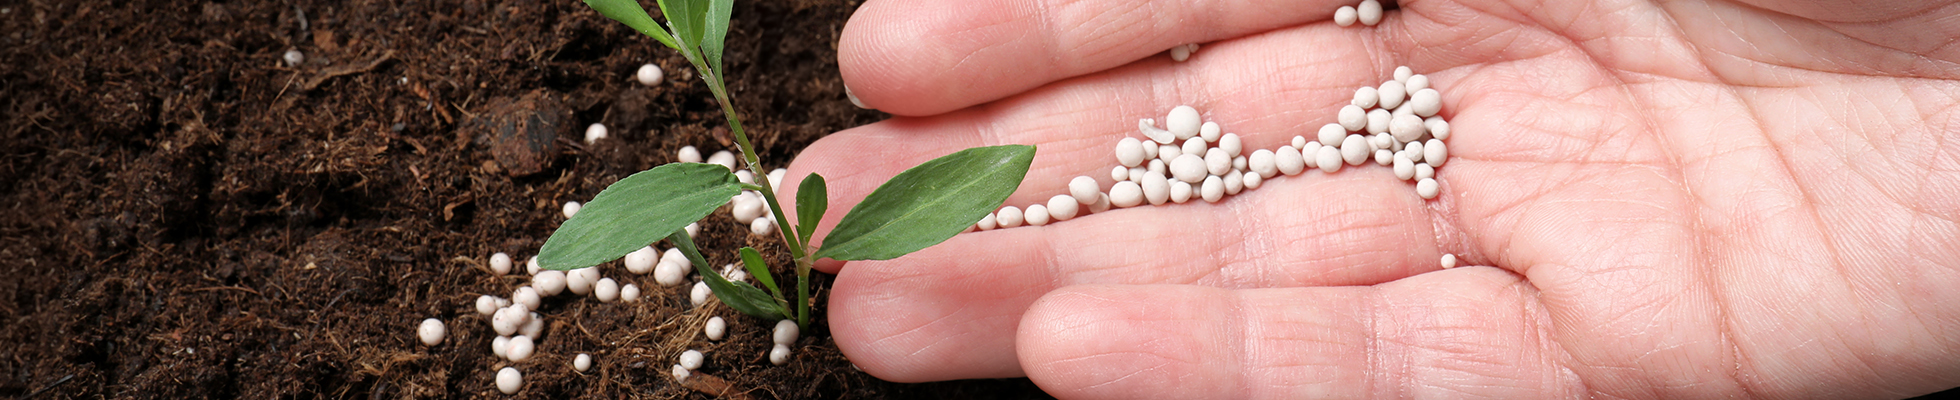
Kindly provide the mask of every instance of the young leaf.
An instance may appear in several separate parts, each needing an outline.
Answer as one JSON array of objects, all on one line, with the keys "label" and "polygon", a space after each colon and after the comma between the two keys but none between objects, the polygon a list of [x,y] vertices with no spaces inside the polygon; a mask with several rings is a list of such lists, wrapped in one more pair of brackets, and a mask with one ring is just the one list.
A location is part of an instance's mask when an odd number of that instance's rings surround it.
[{"label": "young leaf", "polygon": [[726,76],[721,63],[725,39],[727,33],[732,12],[732,0],[709,0],[704,27],[704,34],[700,47],[709,67],[713,69],[717,76]]},{"label": "young leaf", "polygon": [[606,17],[622,23],[637,31],[658,41],[667,47],[679,49],[674,39],[655,22],[640,4],[633,0],[585,0],[586,4]]},{"label": "young leaf", "polygon": [[818,174],[812,173],[801,182],[796,199],[796,208],[798,221],[796,229],[798,235],[806,244],[827,210],[827,185],[824,178]]},{"label": "young leaf", "polygon": [[[660,7],[672,30],[676,40],[683,46],[698,48],[704,28],[708,4],[708,0],[658,0]],[[686,52],[692,49],[682,49]]]},{"label": "young leaf", "polygon": [[740,181],[725,168],[715,164],[671,163],[632,175],[611,185],[586,204],[575,217],[567,221],[547,240],[538,257],[541,267],[556,270],[582,268],[619,258],[701,218],[719,207],[740,191]]},{"label": "young leaf", "polygon": [[940,243],[963,231],[980,218],[1000,205],[1021,183],[1031,164],[1036,148],[1026,145],[1006,145],[969,149],[926,162],[901,173],[878,188],[852,209],[828,235],[816,257],[840,260],[882,260],[894,258]]},{"label": "young leaf", "polygon": [[784,298],[783,294],[776,284],[770,271],[766,264],[758,252],[751,247],[742,247],[739,252],[745,267],[749,274],[754,277],[774,294],[778,298]]},{"label": "young leaf", "polygon": [[737,311],[764,319],[773,319],[790,316],[789,311],[761,290],[742,282],[730,282],[708,267],[707,263],[684,230],[677,230],[668,236],[669,242],[679,249],[694,266],[717,298]]}]

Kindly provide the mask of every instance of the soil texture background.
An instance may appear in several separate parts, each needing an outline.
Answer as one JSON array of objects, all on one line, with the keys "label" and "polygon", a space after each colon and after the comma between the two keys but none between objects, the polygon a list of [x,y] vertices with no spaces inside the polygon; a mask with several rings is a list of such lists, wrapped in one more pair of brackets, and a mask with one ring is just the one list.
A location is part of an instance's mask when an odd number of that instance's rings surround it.
[{"label": "soil texture background", "polygon": [[[0,302],[0,398],[754,398],[1045,398],[1025,379],[902,384],[881,381],[853,369],[831,342],[820,313],[787,367],[767,363],[769,322],[747,317],[720,305],[689,306],[686,286],[662,287],[611,262],[604,275],[643,288],[640,303],[605,303],[571,294],[547,298],[541,311],[548,323],[535,357],[508,362],[489,352],[494,333],[472,304],[481,293],[506,297],[528,277],[490,274],[487,259],[504,251],[523,262],[561,222],[564,202],[589,200],[612,181],[674,159],[680,146],[733,150],[719,107],[682,57],[573,0],[249,1],[0,1],[0,188]],[[797,151],[825,134],[886,118],[848,104],[835,66],[836,36],[860,0],[739,0],[726,54],[731,92],[768,169],[784,167]],[[780,242],[751,235],[722,209],[705,220],[699,241],[713,266],[735,262],[737,247],[753,245],[786,265]],[[704,377],[682,386],[667,375],[680,351],[705,351]],[[450,329],[446,342],[429,348],[413,337],[423,318],[442,318]],[[527,383],[517,395],[503,396],[492,384],[496,369],[519,367]],[[632,81],[633,71],[649,61],[667,70],[666,82],[649,88]],[[710,315],[729,319],[731,340],[707,341],[699,329]],[[610,127],[611,137],[588,146],[580,139],[594,121]],[[594,369],[580,374],[569,366],[577,352],[595,356]],[[298,66],[280,61],[289,48],[306,55]]]}]

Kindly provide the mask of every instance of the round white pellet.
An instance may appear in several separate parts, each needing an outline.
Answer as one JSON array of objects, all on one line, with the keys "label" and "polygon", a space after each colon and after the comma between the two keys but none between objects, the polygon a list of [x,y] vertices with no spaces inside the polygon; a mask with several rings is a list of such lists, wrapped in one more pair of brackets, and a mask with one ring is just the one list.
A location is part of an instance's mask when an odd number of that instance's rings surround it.
[{"label": "round white pellet", "polygon": [[1128,179],[1128,168],[1119,165],[1112,168],[1110,175],[1113,181],[1122,181]]},{"label": "round white pellet", "polygon": [[790,320],[785,319],[778,322],[774,327],[772,333],[772,338],[773,342],[779,345],[789,345],[794,343],[798,338],[800,333],[799,328],[795,322]]},{"label": "round white pellet", "polygon": [[786,168],[778,168],[769,172],[767,176],[769,183],[772,188],[782,188],[782,181],[788,172]]},{"label": "round white pellet", "polygon": [[506,355],[507,359],[514,362],[520,362],[527,359],[534,353],[535,345],[533,341],[530,337],[520,335],[512,337],[507,346]]},{"label": "round white pellet", "polygon": [[585,143],[592,144],[598,140],[603,139],[608,137],[608,130],[602,123],[594,123],[589,126],[585,133]]},{"label": "round white pellet", "polygon": [[1232,163],[1232,169],[1237,170],[1243,171],[1247,170],[1249,166],[1249,162],[1247,157],[1242,155],[1233,158]]},{"label": "round white pellet", "polygon": [[621,302],[637,302],[642,292],[636,284],[625,284],[620,289],[619,294]]},{"label": "round white pellet", "polygon": [[1317,134],[1318,141],[1326,144],[1333,145],[1338,147],[1342,140],[1349,132],[1344,126],[1334,123],[1322,125]]},{"label": "round white pellet", "polygon": [[1140,146],[1143,152],[1143,160],[1147,162],[1158,159],[1161,143],[1151,142],[1140,142]]},{"label": "round white pellet", "polygon": [[[1304,170],[1305,164],[1302,153],[1291,146],[1283,146],[1277,151],[1273,153],[1272,162],[1275,171],[1288,176],[1296,175]],[[1270,173],[1264,171],[1260,171],[1262,176],[1271,177]],[[1258,153],[1255,153],[1255,160],[1257,160]]]},{"label": "round white pellet", "polygon": [[1196,155],[1184,154],[1174,159],[1169,168],[1171,175],[1180,181],[1190,183],[1200,183],[1208,173],[1208,167],[1204,158]]},{"label": "round white pellet", "polygon": [[578,295],[584,295],[589,294],[600,277],[597,267],[588,267],[571,270],[566,273],[566,288],[571,292]]},{"label": "round white pellet", "polygon": [[1412,91],[1419,91],[1425,89],[1430,89],[1430,80],[1425,74],[1414,74],[1404,81],[1406,89]]},{"label": "round white pellet", "polygon": [[1424,142],[1409,142],[1405,146],[1403,151],[1412,162],[1418,162],[1424,160],[1425,153]]},{"label": "round white pellet", "polygon": [[[1218,123],[1211,121],[1207,121],[1201,125],[1198,133],[1198,137],[1203,138],[1209,138],[1218,137],[1222,131],[1221,127]],[[1186,140],[1190,137],[1178,137],[1179,140]]]},{"label": "round white pellet", "polygon": [[752,171],[745,169],[741,170],[735,171],[734,175],[737,177],[739,182],[747,184],[755,184],[754,175]]},{"label": "round white pellet", "polygon": [[670,262],[663,259],[656,267],[654,273],[654,277],[657,284],[664,286],[674,286],[684,282],[688,269],[687,262]]},{"label": "round white pellet", "polygon": [[1309,169],[1318,167],[1317,157],[1321,148],[1324,147],[1319,141],[1309,142],[1306,146],[1300,147],[1299,151],[1303,160],[1303,167]]},{"label": "round white pellet", "polygon": [[1297,149],[1303,148],[1308,141],[1302,136],[1297,135],[1292,138],[1290,145]]},{"label": "round white pellet", "polygon": [[1251,190],[1259,188],[1263,182],[1263,178],[1261,178],[1260,174],[1254,173],[1243,174],[1243,185],[1246,190]]},{"label": "round white pellet", "polygon": [[1024,217],[1028,226],[1044,226],[1051,221],[1051,217],[1046,206],[1042,204],[1034,204],[1028,206],[1025,212]]},{"label": "round white pellet", "polygon": [[500,306],[498,304],[499,297],[485,294],[487,295],[480,295],[475,304],[476,310],[481,314],[488,316],[493,315]]},{"label": "round white pellet", "polygon": [[[1276,153],[1265,149],[1260,149],[1253,152],[1248,159],[1247,169],[1264,178],[1268,178],[1273,176],[1279,172],[1277,166]],[[1291,147],[1282,146],[1283,150]]]},{"label": "round white pellet", "polygon": [[1340,148],[1342,159],[1351,165],[1359,165],[1367,160],[1370,155],[1371,147],[1363,135],[1349,135],[1344,139]]},{"label": "round white pellet", "polygon": [[539,291],[530,286],[522,286],[514,290],[512,297],[514,303],[524,305],[529,311],[541,308],[541,297]]},{"label": "round white pellet", "polygon": [[713,340],[721,340],[726,337],[727,327],[725,320],[718,316],[709,318],[704,327],[704,332],[708,339]]},{"label": "round white pellet", "polygon": [[1080,204],[1075,198],[1070,195],[1057,195],[1052,197],[1047,203],[1048,212],[1053,219],[1057,221],[1066,221],[1075,217],[1079,212],[1080,208]]},{"label": "round white pellet", "polygon": [[1141,182],[1143,175],[1147,173],[1147,169],[1140,167],[1136,168],[1129,168],[1127,173],[1126,180],[1133,182]]},{"label": "round white pellet", "polygon": [[1410,95],[1409,104],[1413,113],[1418,116],[1423,117],[1428,117],[1433,116],[1440,111],[1441,104],[1440,93],[1433,89],[1429,89],[1425,88],[1414,92]]},{"label": "round white pellet", "polygon": [[1225,185],[1221,177],[1217,176],[1207,176],[1200,188],[1200,195],[1206,202],[1215,203],[1223,198],[1225,194]]},{"label": "round white pellet", "polygon": [[499,358],[503,358],[507,356],[507,353],[510,337],[506,336],[499,336],[492,341],[492,353]]},{"label": "round white pellet", "polygon": [[585,372],[590,369],[592,361],[591,357],[587,354],[583,353],[578,353],[573,362],[573,365],[576,371],[581,372]]},{"label": "round white pellet", "polygon": [[1432,178],[1426,178],[1421,180],[1416,185],[1417,194],[1424,199],[1434,199],[1439,193],[1440,188],[1439,187],[1437,181]]},{"label": "round white pellet", "polygon": [[1144,159],[1144,153],[1142,149],[1143,143],[1135,138],[1125,137],[1119,141],[1115,148],[1115,155],[1120,164],[1126,167],[1136,167],[1140,165]]},{"label": "round white pellet", "polygon": [[691,163],[698,163],[703,162],[702,154],[700,152],[696,147],[689,145],[690,146],[685,146],[678,150],[677,155],[678,162]]},{"label": "round white pellet", "polygon": [[980,230],[991,230],[998,227],[997,217],[991,212],[986,215],[976,222],[976,227]]},{"label": "round white pellet", "polygon": [[574,201],[568,201],[563,205],[562,214],[568,219],[573,218],[582,207],[581,203]]},{"label": "round white pellet", "polygon": [[492,255],[489,261],[492,271],[497,275],[502,275],[507,274],[512,270],[513,262],[511,258],[507,253],[499,252]]},{"label": "round white pellet", "polygon": [[516,393],[521,387],[523,383],[522,375],[518,370],[513,367],[506,367],[499,371],[496,377],[496,385],[501,392],[508,395]]},{"label": "round white pellet", "polygon": [[1389,132],[1396,141],[1407,143],[1420,139],[1423,134],[1427,133],[1424,128],[1422,118],[1412,115],[1393,116],[1389,126]]},{"label": "round white pellet", "polygon": [[1243,174],[1236,170],[1232,170],[1222,177],[1226,195],[1237,195],[1245,188]]},{"label": "round white pellet", "polygon": [[696,306],[700,306],[706,303],[712,294],[712,290],[708,286],[705,281],[697,281],[690,291],[690,300],[692,305]]},{"label": "round white pellet", "polygon": [[1442,167],[1447,161],[1449,156],[1447,148],[1444,141],[1440,139],[1431,139],[1424,144],[1424,162],[1433,167]]},{"label": "round white pellet", "polygon": [[1209,175],[1223,176],[1228,172],[1232,170],[1231,157],[1225,154],[1223,149],[1214,148],[1207,151],[1205,155],[1205,161]]},{"label": "round white pellet", "polygon": [[1367,137],[1370,152],[1377,149],[1392,148],[1395,142],[1393,136],[1387,133],[1381,133]]},{"label": "round white pellet", "polygon": [[422,343],[428,346],[434,346],[440,344],[444,339],[446,335],[446,328],[444,324],[441,320],[434,318],[429,318],[422,321],[417,330],[417,333]]},{"label": "round white pellet", "polygon": [[1398,66],[1393,71],[1392,76],[1395,81],[1405,83],[1415,74],[1409,66]]},{"label": "round white pellet", "polygon": [[618,300],[620,287],[618,283],[610,278],[602,278],[594,285],[593,294],[596,298],[602,302],[612,302]]},{"label": "round white pellet", "polygon": [[680,365],[676,364],[672,368],[670,372],[676,382],[685,383],[691,375],[691,371]]},{"label": "round white pellet", "polygon": [[1342,151],[1336,147],[1330,146],[1323,146],[1317,151],[1316,158],[1316,163],[1321,170],[1326,173],[1333,173],[1337,172],[1342,168],[1343,162]]},{"label": "round white pellet", "polygon": [[1092,213],[1100,213],[1109,210],[1112,206],[1109,196],[1105,193],[1099,193],[1097,202],[1090,205],[1088,210]]},{"label": "round white pellet", "polygon": [[997,211],[997,221],[1000,228],[1012,228],[1021,226],[1025,222],[1024,214],[1020,208],[1013,206],[1005,206]]},{"label": "round white pellet", "polygon": [[788,362],[791,352],[788,346],[783,344],[776,344],[769,353],[768,357],[771,363],[775,365],[784,365]]},{"label": "round white pellet", "polygon": [[1200,156],[1204,156],[1209,146],[1204,140],[1203,138],[1193,138],[1185,141],[1181,148],[1181,153]]},{"label": "round white pellet", "polygon": [[645,274],[651,272],[658,257],[658,251],[650,246],[646,246],[642,248],[629,253],[622,260],[624,265],[628,271],[634,274]]},{"label": "round white pellet", "polygon": [[1457,258],[1453,254],[1445,253],[1440,257],[1440,265],[1442,269],[1447,269],[1454,268],[1457,264]]},{"label": "round white pellet", "polygon": [[[1392,115],[1390,111],[1381,109],[1376,109],[1368,112],[1368,122],[1363,129],[1369,134],[1377,134],[1389,131]],[[1331,144],[1334,142],[1329,142],[1323,141],[1324,144]]]},{"label": "round white pellet", "polygon": [[732,216],[739,222],[743,224],[750,224],[766,215],[767,211],[765,200],[757,199],[747,196],[739,196],[734,203],[731,212]]},{"label": "round white pellet", "polygon": [[1360,23],[1367,26],[1373,26],[1381,22],[1384,12],[1381,4],[1375,0],[1363,0],[1357,8],[1357,18]]},{"label": "round white pellet", "polygon": [[751,233],[758,236],[766,236],[775,233],[776,225],[774,219],[767,216],[753,220],[750,224]]},{"label": "round white pellet", "polygon": [[1183,154],[1181,146],[1172,144],[1161,144],[1157,152],[1156,158],[1168,164],[1170,162],[1176,157]]},{"label": "round white pellet", "polygon": [[1146,174],[1140,185],[1146,200],[1153,205],[1161,205],[1168,201],[1170,196],[1168,179],[1161,174],[1155,173]]},{"label": "round white pellet", "polygon": [[1396,177],[1402,180],[1410,180],[1414,175],[1415,171],[1414,162],[1409,159],[1404,153],[1399,153],[1394,156],[1393,165],[1393,170]]},{"label": "round white pellet", "polygon": [[641,65],[641,67],[636,71],[635,77],[640,84],[648,86],[653,86],[660,83],[664,77],[664,73],[660,67],[651,63]]},{"label": "round white pellet", "polygon": [[1450,124],[1440,116],[1433,116],[1425,119],[1425,124],[1426,130],[1430,133],[1433,138],[1447,140],[1450,135]]},{"label": "round white pellet", "polygon": [[697,370],[705,363],[705,356],[697,350],[687,350],[681,354],[678,360],[678,365],[689,370]]},{"label": "round white pellet", "polygon": [[1366,127],[1368,121],[1367,116],[1367,111],[1361,107],[1351,104],[1342,107],[1338,113],[1337,121],[1339,126],[1348,131],[1359,131]]},{"label": "round white pellet", "polygon": [[1166,129],[1173,133],[1176,137],[1187,138],[1201,134],[1200,129],[1203,122],[1197,110],[1189,105],[1182,105],[1172,109],[1165,118]]},{"label": "round white pellet", "polygon": [[1189,46],[1183,45],[1178,45],[1170,49],[1169,52],[1172,59],[1177,62],[1182,62],[1187,60],[1190,55],[1190,50]]},{"label": "round white pellet", "polygon": [[1373,156],[1373,160],[1379,165],[1384,166],[1388,166],[1392,165],[1394,158],[1394,153],[1388,149],[1377,149]]},{"label": "round white pellet", "polygon": [[1379,91],[1375,87],[1369,86],[1364,86],[1357,89],[1351,103],[1352,104],[1365,109],[1374,107],[1378,104],[1380,97]]},{"label": "round white pellet", "polygon": [[1170,186],[1170,200],[1175,203],[1181,204],[1189,201],[1193,193],[1193,189],[1191,184],[1181,181],[1171,181]]},{"label": "round white pellet", "polygon": [[1112,206],[1120,208],[1134,207],[1140,205],[1144,200],[1142,189],[1138,182],[1128,181],[1122,181],[1112,186],[1109,193],[1110,200]]},{"label": "round white pellet", "polygon": [[1382,109],[1395,109],[1404,101],[1407,94],[1406,87],[1402,82],[1391,80],[1382,83],[1378,88],[1380,96],[1379,104]]},{"label": "round white pellet", "polygon": [[533,312],[528,312],[529,317],[523,325],[518,329],[518,334],[535,339],[541,337],[544,329],[544,321],[540,314]]},{"label": "round white pellet", "polygon": [[[700,229],[699,222],[693,222],[688,225],[684,228],[690,238],[694,238],[699,233]],[[670,252],[674,251],[674,249],[669,249]]]},{"label": "round white pellet", "polygon": [[1234,133],[1226,133],[1218,140],[1218,148],[1224,150],[1227,155],[1231,157],[1238,157],[1243,155],[1243,143],[1241,137]]},{"label": "round white pellet", "polygon": [[282,60],[290,66],[296,66],[304,62],[304,54],[296,49],[290,49],[282,55]]},{"label": "round white pellet", "polygon": [[1147,166],[1146,172],[1151,173],[1162,174],[1168,176],[1169,174],[1167,167],[1167,162],[1157,159],[1151,159]]},{"label": "round white pellet", "polygon": [[709,156],[706,163],[721,165],[729,169],[731,172],[736,170],[736,164],[737,160],[734,154],[725,150],[718,151]]},{"label": "round white pellet", "polygon": [[1341,6],[1335,13],[1333,17],[1338,26],[1345,27],[1351,26],[1358,21],[1358,13],[1356,8],[1352,6]]},{"label": "round white pellet", "polygon": [[[1068,186],[1070,195],[1078,202],[1084,204],[1093,204],[1100,190],[1099,184],[1092,178],[1088,176],[1078,176],[1070,181]],[[1055,208],[1051,204],[1050,208]]]},{"label": "round white pellet", "polygon": [[1416,163],[1416,172],[1414,178],[1419,180],[1424,179],[1430,179],[1434,177],[1435,169],[1430,165],[1426,163]]}]

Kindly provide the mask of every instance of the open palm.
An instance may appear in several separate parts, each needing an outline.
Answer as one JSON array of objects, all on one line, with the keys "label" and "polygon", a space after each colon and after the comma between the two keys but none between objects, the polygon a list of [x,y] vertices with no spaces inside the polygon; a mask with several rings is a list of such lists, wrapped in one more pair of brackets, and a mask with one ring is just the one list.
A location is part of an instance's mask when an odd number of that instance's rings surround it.
[{"label": "open palm", "polygon": [[[870,0],[851,19],[839,48],[842,73],[865,104],[902,116],[826,137],[801,154],[790,176],[818,172],[830,179],[834,210],[847,208],[888,177],[914,164],[967,147],[1014,143],[1039,145],[1034,167],[1009,205],[1026,206],[1065,192],[1068,179],[1087,174],[1108,188],[1113,144],[1176,105],[1191,105],[1245,139],[1246,149],[1276,148],[1327,123],[1359,86],[1379,84],[1400,64],[1432,77],[1453,127],[1450,162],[1437,172],[1443,195],[1426,202],[1387,168],[1374,165],[1281,177],[1227,200],[1112,210],[1046,226],[974,232],[897,260],[828,266],[838,274],[828,306],[833,336],[846,355],[870,374],[902,382],[1024,375],[1063,398],[1542,397],[1898,397],[1960,385],[1960,80],[1960,5],[1930,2],[1811,4],[1603,1],[1409,1],[1375,27],[1336,27],[1329,18],[1342,1],[1186,0]],[[1206,43],[1187,63],[1171,62],[1162,50],[1189,42]],[[1440,270],[1437,259],[1453,253],[1473,267]]]}]

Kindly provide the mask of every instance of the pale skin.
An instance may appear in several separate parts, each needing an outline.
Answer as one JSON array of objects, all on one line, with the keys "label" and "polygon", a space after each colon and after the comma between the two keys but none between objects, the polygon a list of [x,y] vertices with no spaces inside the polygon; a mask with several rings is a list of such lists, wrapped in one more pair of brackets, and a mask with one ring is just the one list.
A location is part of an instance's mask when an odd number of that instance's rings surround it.
[{"label": "pale skin", "polygon": [[[1482,397],[1506,398],[1903,397],[1960,386],[1960,62],[1960,4],[1928,2],[1407,1],[1375,27],[1337,27],[1330,18],[1342,1],[1188,0],[868,0],[845,27],[838,47],[841,73],[859,98],[898,117],[825,137],[800,155],[787,183],[815,171],[829,178],[832,214],[823,229],[883,180],[914,164],[970,146],[1038,144],[1032,172],[1006,204],[1024,207],[1062,193],[1073,176],[1091,175],[1107,190],[1114,143],[1177,105],[1191,105],[1254,148],[1274,149],[1329,122],[1361,85],[1379,85],[1400,64],[1430,76],[1454,130],[1437,200],[1424,201],[1388,168],[1374,165],[1280,177],[1225,201],[1119,209],[1043,226],[968,233],[900,260],[821,264],[837,277],[828,294],[829,330],[840,349],[867,373],[896,382],[1026,376],[1058,398],[1169,398]],[[1206,44],[1186,63],[1173,63],[1163,51],[1192,41]],[[1464,267],[1439,269],[1444,253],[1457,254]]]}]

